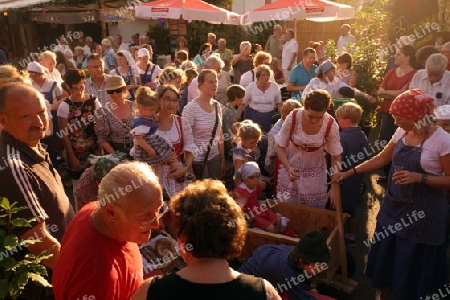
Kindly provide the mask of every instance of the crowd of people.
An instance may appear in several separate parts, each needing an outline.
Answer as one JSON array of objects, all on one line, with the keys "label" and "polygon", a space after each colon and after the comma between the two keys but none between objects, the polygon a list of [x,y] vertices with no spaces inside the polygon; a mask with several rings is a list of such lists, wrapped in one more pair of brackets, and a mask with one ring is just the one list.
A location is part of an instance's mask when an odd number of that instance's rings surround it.
[{"label": "crowd of people", "polygon": [[[88,36],[72,50],[62,40],[56,52],[44,51],[21,72],[11,65],[0,65],[0,155],[5,166],[0,169],[0,195],[30,208],[19,213],[22,218],[34,218],[31,228],[18,227],[16,234],[22,238],[40,236],[41,242],[29,246],[26,251],[36,254],[51,247],[52,256],[43,263],[51,272],[53,291],[27,286],[22,299],[33,299],[53,292],[55,299],[80,299],[92,296],[97,299],[175,299],[187,294],[198,300],[213,296],[219,299],[331,299],[313,292],[306,283],[282,291],[275,289],[289,276],[314,273],[315,265],[331,260],[324,236],[317,230],[306,233],[295,247],[263,245],[238,269],[229,268],[228,261],[239,257],[245,243],[246,228],[250,226],[274,233],[288,234],[289,220],[269,210],[262,210],[249,221],[243,215],[262,207],[259,200],[279,194],[288,195],[284,202],[334,210],[339,184],[344,212],[350,215],[345,235],[348,247],[356,246],[357,208],[364,173],[380,168],[385,170],[386,193],[378,215],[374,239],[418,213],[423,216],[409,226],[375,242],[369,252],[366,273],[375,288],[381,289],[381,299],[388,299],[391,293],[398,299],[419,299],[435,292],[446,283],[445,268],[446,226],[450,185],[450,75],[449,67],[450,43],[443,43],[437,51],[420,50],[417,54],[413,45],[399,45],[393,59],[394,67],[388,68],[379,89],[370,95],[355,88],[358,78],[353,68],[351,44],[355,42],[350,25],[343,24],[337,46],[338,57],[335,63],[324,56],[323,42],[312,42],[304,50],[299,49],[294,30],[276,25],[264,48],[243,40],[235,56],[226,46],[226,40],[210,32],[197,52],[189,48],[185,37],[178,37],[174,62],[161,67],[153,62],[154,51],[148,36],[133,35],[131,44],[123,43],[121,35],[105,38],[98,45]],[[184,266],[169,274],[144,268],[142,248],[160,232],[167,234],[182,258]],[[367,138],[359,126],[364,111],[353,99],[335,109],[332,98],[362,98],[372,102],[376,96],[382,99],[380,141],[386,146],[370,158]],[[60,174],[61,167],[71,180],[74,195],[67,195]],[[291,94],[290,100],[283,98],[280,87],[285,87]],[[163,258],[173,252],[160,251]]]}]

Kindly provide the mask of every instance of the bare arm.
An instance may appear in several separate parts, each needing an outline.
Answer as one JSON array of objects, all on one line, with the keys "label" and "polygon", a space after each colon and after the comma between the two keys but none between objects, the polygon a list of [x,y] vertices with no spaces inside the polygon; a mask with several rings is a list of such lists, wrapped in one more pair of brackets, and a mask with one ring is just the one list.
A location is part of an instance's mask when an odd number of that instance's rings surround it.
[{"label": "bare arm", "polygon": [[115,150],[111,145],[109,142],[103,141],[104,142],[100,142],[99,144],[106,152],[110,154],[114,154]]},{"label": "bare arm", "polygon": [[289,91],[303,91],[306,87],[306,85],[302,86],[296,86],[292,83],[291,82],[287,82],[286,90],[287,89]]},{"label": "bare arm", "polygon": [[299,178],[298,174],[296,174],[296,170],[292,167],[288,160],[285,147],[283,147],[276,143],[275,146],[275,150],[277,154],[278,158],[283,165],[284,167],[287,171],[291,181],[293,181]]},{"label": "bare arm", "polygon": [[70,169],[77,171],[80,169],[80,163],[73,150],[70,140],[69,135],[71,130],[69,130],[68,125],[68,118],[58,117],[58,121],[61,134],[62,133],[68,133],[63,135],[63,141],[66,152],[67,152],[67,156],[69,161]]},{"label": "bare arm", "polygon": [[55,247],[51,251],[52,256],[42,263],[47,267],[53,269],[58,258],[60,254],[60,249],[61,247],[59,242],[52,236],[50,234],[47,230],[45,225],[45,221],[42,221],[34,227],[25,233],[20,237],[23,239],[34,239],[39,238],[41,241],[35,244],[30,244],[27,249],[33,254],[37,256],[42,252],[51,248],[51,247]]},{"label": "bare arm", "polygon": [[[450,189],[450,154],[440,157],[441,164],[444,171],[445,176],[437,175],[426,175],[426,178],[424,180],[424,173],[412,172],[406,170],[397,172],[394,173],[392,178],[396,184],[401,184],[422,183],[422,179],[424,181],[423,183],[437,189]],[[399,180],[402,179],[402,181]]]},{"label": "bare arm", "polygon": [[[379,154],[372,158],[355,167],[356,173],[365,173],[382,167],[388,163],[392,160],[392,156],[395,148],[395,144],[391,140],[388,144]],[[340,172],[339,175],[342,180],[350,176],[354,175],[354,171],[355,170],[351,169],[345,172]]]}]

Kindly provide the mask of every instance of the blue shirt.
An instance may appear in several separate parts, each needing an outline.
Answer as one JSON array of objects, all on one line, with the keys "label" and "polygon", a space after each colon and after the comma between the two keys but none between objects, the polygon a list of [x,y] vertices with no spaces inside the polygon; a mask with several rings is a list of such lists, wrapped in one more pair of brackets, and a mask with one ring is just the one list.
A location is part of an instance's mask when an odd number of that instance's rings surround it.
[{"label": "blue shirt", "polygon": [[[291,72],[289,77],[288,82],[292,83],[295,86],[303,86],[307,85],[310,81],[310,80],[316,76],[315,71],[317,67],[317,66],[313,64],[308,72],[305,68],[304,69],[303,62],[300,62],[298,65],[293,68]],[[292,91],[291,93],[291,97],[299,101],[301,100],[301,97],[302,91]]]},{"label": "blue shirt", "polygon": [[302,276],[306,277],[304,271],[292,265],[289,260],[289,254],[293,246],[283,245],[272,245],[268,244],[259,247],[246,261],[237,271],[247,274],[261,277],[267,280],[275,287],[279,294],[287,292],[293,300],[313,300],[316,298],[304,292],[311,289],[305,281],[299,282],[298,278]]}]

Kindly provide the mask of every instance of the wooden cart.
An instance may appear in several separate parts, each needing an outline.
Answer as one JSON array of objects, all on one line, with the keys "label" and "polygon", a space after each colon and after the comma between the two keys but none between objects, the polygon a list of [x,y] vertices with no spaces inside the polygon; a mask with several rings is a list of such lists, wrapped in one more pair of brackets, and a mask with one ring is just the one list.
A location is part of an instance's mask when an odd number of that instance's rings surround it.
[{"label": "wooden cart", "polygon": [[[337,198],[335,211],[300,205],[291,204],[274,200],[269,200],[268,205],[274,212],[279,213],[291,220],[288,227],[294,229],[300,237],[305,233],[313,229],[325,230],[329,232],[327,239],[327,244],[330,249],[331,260],[328,264],[328,269],[317,276],[317,280],[340,290],[351,293],[358,283],[348,278],[346,250],[344,231],[344,222],[348,215],[342,213],[342,205],[340,199],[340,190],[336,189],[339,194]],[[279,244],[296,245],[300,239],[279,234],[275,234],[261,230],[252,229],[248,229],[246,243],[242,255],[243,260],[247,257],[260,246],[267,244]],[[339,268],[341,272],[338,274]]]}]

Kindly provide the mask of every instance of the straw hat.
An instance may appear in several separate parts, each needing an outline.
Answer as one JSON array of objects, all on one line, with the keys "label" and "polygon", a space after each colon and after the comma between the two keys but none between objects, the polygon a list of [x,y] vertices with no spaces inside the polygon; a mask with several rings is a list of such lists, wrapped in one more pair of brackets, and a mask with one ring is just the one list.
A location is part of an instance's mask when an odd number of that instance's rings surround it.
[{"label": "straw hat", "polygon": [[134,86],[130,85],[127,85],[122,77],[118,75],[111,75],[106,78],[106,86],[104,90],[102,91],[115,90],[119,88],[124,87],[128,89]]}]

